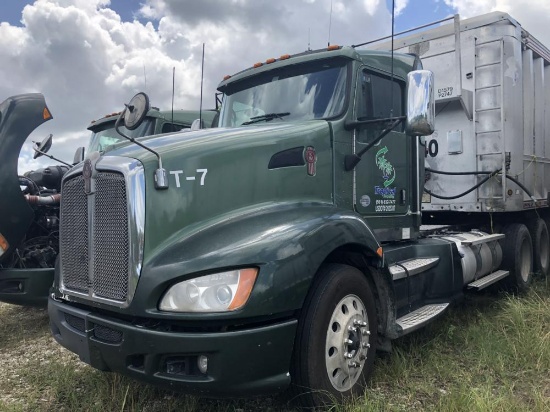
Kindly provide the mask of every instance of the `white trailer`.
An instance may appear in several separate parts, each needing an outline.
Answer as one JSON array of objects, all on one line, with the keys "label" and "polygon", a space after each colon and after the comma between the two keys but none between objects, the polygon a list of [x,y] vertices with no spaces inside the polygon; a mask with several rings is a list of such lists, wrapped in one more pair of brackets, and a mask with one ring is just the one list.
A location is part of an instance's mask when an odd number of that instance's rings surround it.
[{"label": "white trailer", "polygon": [[423,221],[427,224],[471,224],[489,226],[494,233],[510,223],[526,223],[532,239],[535,269],[547,273],[550,268],[550,243],[548,234],[550,178],[550,50],[534,37],[509,15],[501,12],[494,12],[461,21],[458,15],[448,19],[451,23],[424,26],[404,32],[408,36],[369,43],[369,48],[388,50],[415,54],[420,57],[424,68],[433,71],[435,79],[435,133],[425,138],[426,162],[425,192],[422,201]]},{"label": "white trailer", "polygon": [[[454,24],[446,24],[394,40],[395,51],[417,54],[422,60],[424,68],[435,72],[436,131],[426,139],[427,169],[448,172],[491,172],[501,169],[500,173],[473,191],[455,199],[439,199],[425,192],[422,209],[426,211],[510,212],[548,206],[548,196],[550,185],[550,86],[550,51],[506,13],[495,12],[461,21],[458,16],[454,16]],[[426,190],[442,197],[453,197],[466,191],[485,179],[488,175],[445,175],[427,172]],[[377,49],[387,49],[392,46],[389,42],[374,45]],[[529,193],[510,180],[506,176],[517,179]]]}]

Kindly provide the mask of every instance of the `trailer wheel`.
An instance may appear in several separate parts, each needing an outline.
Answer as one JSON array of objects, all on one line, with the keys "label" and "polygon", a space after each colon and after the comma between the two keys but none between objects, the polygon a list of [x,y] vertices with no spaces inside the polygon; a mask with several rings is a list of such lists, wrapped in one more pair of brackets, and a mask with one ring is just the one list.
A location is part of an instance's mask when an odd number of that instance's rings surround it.
[{"label": "trailer wheel", "polygon": [[362,272],[353,267],[340,264],[332,264],[323,267],[318,275],[320,279],[306,300],[299,324],[293,359],[293,385],[292,389],[298,400],[305,407],[319,407],[339,401],[350,396],[361,394],[368,378],[372,372],[377,338],[377,321],[374,297],[369,283]]},{"label": "trailer wheel", "polygon": [[534,271],[539,273],[544,276],[548,275],[550,268],[550,238],[547,226],[543,219],[538,218],[532,221],[529,225],[529,230],[533,245],[533,267]]},{"label": "trailer wheel", "polygon": [[518,223],[514,223],[505,227],[504,231],[505,237],[501,242],[503,257],[502,268],[509,271],[510,275],[506,279],[506,284],[511,290],[519,292],[525,292],[529,287],[532,280],[533,260],[533,249],[531,237],[526,226]]}]

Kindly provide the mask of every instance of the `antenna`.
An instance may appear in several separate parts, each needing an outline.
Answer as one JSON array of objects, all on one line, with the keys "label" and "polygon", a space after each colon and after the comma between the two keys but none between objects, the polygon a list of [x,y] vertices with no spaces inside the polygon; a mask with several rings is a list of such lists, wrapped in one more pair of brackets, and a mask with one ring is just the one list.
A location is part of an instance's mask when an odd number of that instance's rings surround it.
[{"label": "antenna", "polygon": [[172,98],[171,117],[171,125],[172,133],[174,130],[174,103],[175,85],[175,65],[173,68],[173,75],[172,94]]},{"label": "antenna", "polygon": [[147,91],[147,87],[146,74],[145,63],[143,63],[143,67],[144,81],[144,90]]},{"label": "antenna", "polygon": [[205,47],[205,43],[203,43],[202,52],[201,76],[201,88],[200,97],[199,118],[199,127],[202,128],[202,114],[203,94],[203,90],[204,70],[204,61]]},{"label": "antenna", "polygon": [[332,7],[333,5],[332,0],[331,0],[331,4],[329,20],[329,24],[328,41],[328,46],[330,46],[331,29],[332,11],[333,8]]}]

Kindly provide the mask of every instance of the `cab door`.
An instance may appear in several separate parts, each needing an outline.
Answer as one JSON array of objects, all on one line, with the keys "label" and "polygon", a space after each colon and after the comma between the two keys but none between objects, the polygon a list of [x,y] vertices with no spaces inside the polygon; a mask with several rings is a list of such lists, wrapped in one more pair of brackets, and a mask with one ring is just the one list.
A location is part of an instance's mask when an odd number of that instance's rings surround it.
[{"label": "cab door", "polygon": [[[404,122],[402,122],[374,146],[365,153],[355,169],[355,210],[370,221],[373,228],[396,227],[401,219],[377,219],[404,216],[410,213],[411,185],[411,143],[404,134]],[[355,153],[359,152],[368,144],[377,138],[383,130],[393,121],[383,120],[405,115],[405,81],[364,67],[358,77],[356,104],[356,115],[358,121],[369,121],[355,131]]]}]

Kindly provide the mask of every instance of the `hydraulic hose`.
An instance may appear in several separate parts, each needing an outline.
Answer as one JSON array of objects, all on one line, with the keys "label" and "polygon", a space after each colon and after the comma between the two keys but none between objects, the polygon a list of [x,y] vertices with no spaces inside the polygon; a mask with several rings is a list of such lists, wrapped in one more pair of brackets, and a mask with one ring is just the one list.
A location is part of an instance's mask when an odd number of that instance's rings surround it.
[{"label": "hydraulic hose", "polygon": [[[477,184],[468,190],[458,195],[452,196],[445,196],[437,195],[427,189],[424,189],[425,192],[436,198],[445,200],[449,200],[456,199],[465,195],[471,192],[479,187],[486,182],[492,177],[496,175],[501,172],[501,169],[498,169],[492,172],[484,171],[462,172],[449,172],[436,170],[429,168],[425,168],[426,171],[436,174],[449,175],[488,175],[487,177]],[[531,199],[536,200],[528,189],[520,182],[515,178],[509,175],[504,176],[519,186]]]},{"label": "hydraulic hose", "polygon": [[53,195],[43,196],[25,195],[25,198],[29,204],[49,205],[58,204],[60,203],[61,195],[59,194],[55,194]]}]

